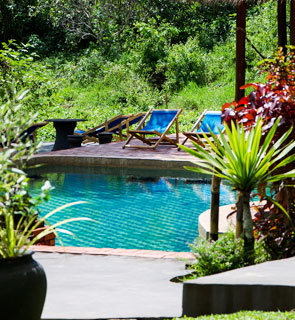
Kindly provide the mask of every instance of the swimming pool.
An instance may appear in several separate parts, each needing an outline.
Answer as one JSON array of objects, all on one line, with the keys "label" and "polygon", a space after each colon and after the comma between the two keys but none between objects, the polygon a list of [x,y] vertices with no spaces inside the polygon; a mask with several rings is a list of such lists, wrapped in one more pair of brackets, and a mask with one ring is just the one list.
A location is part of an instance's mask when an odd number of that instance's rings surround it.
[{"label": "swimming pool", "polygon": [[[211,186],[210,180],[206,180],[189,171],[165,171],[142,169],[92,168],[62,167],[40,167],[28,172],[31,177],[30,192],[33,196],[38,194],[45,180],[49,180],[55,189],[51,191],[51,198],[49,202],[40,205],[41,214],[45,214],[59,206],[79,200],[87,201],[87,204],[78,205],[66,209],[52,217],[49,221],[53,223],[63,219],[75,217],[90,217],[99,223],[84,221],[68,224],[65,228],[74,233],[78,238],[60,234],[64,245],[69,246],[108,248],[141,249],[172,251],[189,251],[188,243],[192,243],[198,235],[198,216],[204,211],[210,208]],[[220,205],[226,205],[235,201],[235,197],[229,186],[221,185]]]}]

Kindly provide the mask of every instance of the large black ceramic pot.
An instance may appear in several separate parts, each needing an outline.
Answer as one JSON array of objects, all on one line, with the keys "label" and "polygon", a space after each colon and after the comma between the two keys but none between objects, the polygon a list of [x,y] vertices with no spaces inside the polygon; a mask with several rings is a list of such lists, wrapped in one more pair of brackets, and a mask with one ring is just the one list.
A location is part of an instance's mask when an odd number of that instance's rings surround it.
[{"label": "large black ceramic pot", "polygon": [[46,294],[46,278],[44,270],[42,266],[32,258],[32,253],[28,253],[23,256],[9,259],[0,259],[0,318],[4,320],[40,320]]}]

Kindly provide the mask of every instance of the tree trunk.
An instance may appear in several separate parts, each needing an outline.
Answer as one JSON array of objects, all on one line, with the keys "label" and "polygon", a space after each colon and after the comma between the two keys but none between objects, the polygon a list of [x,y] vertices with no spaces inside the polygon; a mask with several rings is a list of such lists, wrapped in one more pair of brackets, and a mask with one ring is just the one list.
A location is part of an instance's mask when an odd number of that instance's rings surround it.
[{"label": "tree trunk", "polygon": [[211,205],[210,226],[210,240],[214,241],[218,240],[218,229],[219,211],[219,207],[220,189],[220,185],[221,179],[213,174],[212,178],[211,189]]},{"label": "tree trunk", "polygon": [[291,0],[290,7],[290,45],[291,45],[295,46],[295,0]]},{"label": "tree trunk", "polygon": [[243,204],[242,200],[243,200],[241,196],[239,191],[237,191],[237,205],[236,224],[236,231],[235,235],[237,239],[241,237],[243,230]]},{"label": "tree trunk", "polygon": [[242,203],[243,209],[243,229],[244,251],[244,262],[248,265],[254,264],[254,237],[253,226],[253,222],[250,209],[250,192],[244,192],[240,191],[240,195]]},{"label": "tree trunk", "polygon": [[246,64],[245,58],[246,24],[246,1],[244,0],[239,2],[237,6],[236,29],[236,72],[235,95],[235,100],[238,101],[244,97],[244,90],[240,89],[241,86],[245,84],[245,80]]},{"label": "tree trunk", "polygon": [[286,0],[278,0],[277,12],[278,22],[278,46],[283,48],[284,54],[286,54],[287,35],[286,18]]}]

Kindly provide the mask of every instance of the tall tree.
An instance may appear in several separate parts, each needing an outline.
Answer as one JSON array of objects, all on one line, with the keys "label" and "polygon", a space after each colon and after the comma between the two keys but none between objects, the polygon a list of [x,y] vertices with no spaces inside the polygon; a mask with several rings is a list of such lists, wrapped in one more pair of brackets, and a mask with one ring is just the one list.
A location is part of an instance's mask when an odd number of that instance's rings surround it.
[{"label": "tall tree", "polygon": [[291,0],[290,5],[290,45],[291,45],[295,46],[295,0]]},{"label": "tall tree", "polygon": [[278,22],[277,20],[278,26],[278,46],[283,48],[284,53],[286,54],[287,35],[287,31],[286,26],[287,25],[286,20],[286,0],[278,0],[277,7],[277,12]]}]

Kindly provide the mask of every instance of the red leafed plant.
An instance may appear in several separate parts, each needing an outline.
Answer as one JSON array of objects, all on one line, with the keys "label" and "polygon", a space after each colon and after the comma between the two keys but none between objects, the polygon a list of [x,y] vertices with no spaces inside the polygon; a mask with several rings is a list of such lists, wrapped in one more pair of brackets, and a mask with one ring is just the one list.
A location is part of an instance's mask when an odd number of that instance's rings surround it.
[{"label": "red leafed plant", "polygon": [[295,124],[295,53],[292,51],[285,57],[281,48],[280,48],[277,56],[273,59],[265,59],[260,66],[263,72],[269,71],[266,83],[251,83],[241,87],[245,89],[253,86],[254,90],[249,95],[243,98],[239,102],[225,103],[222,108],[223,113],[222,116],[224,121],[230,126],[231,119],[243,123],[245,127],[254,126],[259,116],[263,119],[265,126],[264,130],[268,130],[273,124],[278,117],[282,117],[279,126],[279,130],[285,131]]},{"label": "red leafed plant", "polygon": [[[272,59],[266,59],[260,64],[261,72],[267,72],[266,83],[251,83],[243,86],[244,89],[252,87],[254,90],[247,96],[237,102],[227,103],[222,106],[222,119],[230,126],[231,121],[235,121],[244,124],[244,128],[246,129],[256,125],[257,120],[261,117],[263,121],[263,129],[266,134],[273,125],[277,118],[281,119],[275,135],[273,139],[274,144],[292,125],[294,129],[289,137],[288,143],[295,138],[295,54],[293,49],[285,56],[281,47],[279,48],[277,56]],[[271,190],[274,199],[278,202],[280,206],[274,206],[271,201],[267,201],[265,206],[259,208],[254,221],[256,231],[259,236],[264,238],[267,246],[273,258],[281,258],[295,255],[295,193],[294,182],[292,179],[271,185]],[[265,199],[266,195],[264,185],[259,190],[260,199]],[[283,172],[295,168],[295,162],[292,168],[286,168],[282,167],[279,171]]]}]

